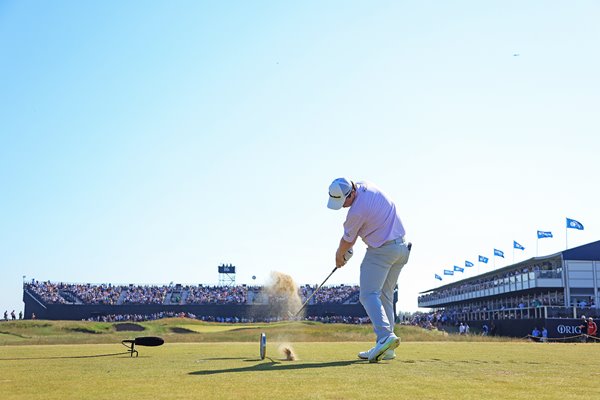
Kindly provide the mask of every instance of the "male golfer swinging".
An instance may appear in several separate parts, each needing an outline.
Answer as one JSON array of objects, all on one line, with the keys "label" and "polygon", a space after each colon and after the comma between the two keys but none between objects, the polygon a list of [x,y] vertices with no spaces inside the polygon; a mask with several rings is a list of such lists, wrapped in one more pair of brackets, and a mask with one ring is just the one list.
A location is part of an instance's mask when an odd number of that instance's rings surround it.
[{"label": "male golfer swinging", "polygon": [[367,250],[360,267],[360,300],[373,325],[373,329],[376,335],[376,344],[370,350],[358,353],[358,357],[373,363],[395,358],[394,349],[399,346],[400,340],[394,333],[394,325],[395,319],[393,303],[393,292],[401,270],[408,261],[409,249],[405,240],[405,231],[393,202],[371,182],[353,182],[344,178],[338,178],[333,181],[329,188],[328,208],[338,210],[342,208],[349,208],[344,227],[344,232],[335,256],[335,263],[338,268],[345,264],[344,253],[353,246],[359,236],[368,245]]}]

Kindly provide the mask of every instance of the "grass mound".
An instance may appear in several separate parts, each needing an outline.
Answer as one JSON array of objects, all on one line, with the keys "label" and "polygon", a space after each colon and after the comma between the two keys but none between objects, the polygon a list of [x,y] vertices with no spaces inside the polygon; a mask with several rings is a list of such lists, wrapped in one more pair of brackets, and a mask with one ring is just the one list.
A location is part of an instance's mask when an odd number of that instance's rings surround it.
[{"label": "grass mound", "polygon": [[[118,343],[122,340],[138,336],[160,336],[168,343],[183,342],[195,343],[212,342],[258,342],[261,333],[265,332],[270,340],[287,342],[373,342],[374,336],[370,325],[325,324],[307,321],[285,321],[273,323],[239,324],[228,324],[212,323],[182,318],[172,318],[153,321],[134,323],[108,323],[77,321],[26,321],[4,322],[0,324],[0,345],[47,344],[65,344]],[[428,331],[417,327],[397,325],[396,332],[404,342],[474,341],[505,341],[509,339],[451,335],[437,331]]]}]

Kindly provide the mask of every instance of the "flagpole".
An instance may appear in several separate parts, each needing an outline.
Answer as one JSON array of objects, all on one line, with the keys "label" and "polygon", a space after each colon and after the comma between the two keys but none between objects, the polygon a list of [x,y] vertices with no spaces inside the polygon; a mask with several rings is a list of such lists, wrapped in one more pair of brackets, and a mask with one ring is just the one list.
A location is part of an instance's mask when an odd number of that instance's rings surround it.
[{"label": "flagpole", "polygon": [[513,265],[515,262],[515,255],[514,248],[515,250],[514,246],[514,242],[513,245],[513,250],[512,248],[513,259]]},{"label": "flagpole", "polygon": [[568,249],[568,227],[566,227],[565,230],[566,245],[566,249]]},{"label": "flagpole", "polygon": [[539,235],[536,241],[536,257],[538,257],[538,253],[539,241]]}]

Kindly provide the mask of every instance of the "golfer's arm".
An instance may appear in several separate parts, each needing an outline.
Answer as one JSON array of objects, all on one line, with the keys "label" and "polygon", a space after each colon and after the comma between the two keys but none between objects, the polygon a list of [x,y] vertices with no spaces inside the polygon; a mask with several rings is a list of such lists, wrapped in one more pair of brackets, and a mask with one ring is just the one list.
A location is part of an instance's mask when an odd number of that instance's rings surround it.
[{"label": "golfer's arm", "polygon": [[353,246],[356,241],[355,239],[353,242],[349,242],[345,241],[342,237],[342,239],[340,239],[340,243],[338,248],[336,252],[336,266],[339,267],[344,266],[345,262],[343,257],[347,250],[353,247]]}]

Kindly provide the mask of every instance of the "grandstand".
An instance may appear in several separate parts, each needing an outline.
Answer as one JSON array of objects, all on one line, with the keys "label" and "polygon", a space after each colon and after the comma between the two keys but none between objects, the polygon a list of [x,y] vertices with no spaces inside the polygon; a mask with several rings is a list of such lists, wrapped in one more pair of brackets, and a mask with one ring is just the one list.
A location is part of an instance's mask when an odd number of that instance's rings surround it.
[{"label": "grandstand", "polygon": [[535,327],[547,327],[550,337],[557,338],[578,333],[581,315],[599,317],[600,275],[600,240],[591,243],[542,257],[536,257],[498,269],[422,292],[418,299],[419,307],[433,309],[437,320],[452,324],[466,322],[472,327],[477,327],[494,322],[499,334],[514,336],[525,336]]},{"label": "grandstand", "polygon": [[[139,316],[144,315],[154,316],[161,315],[189,315],[200,319],[213,320],[232,318],[251,320],[268,320],[281,315],[282,302],[288,300],[275,298],[260,286],[237,285],[233,286],[190,285],[142,285],[132,284],[126,285],[78,283],[42,282],[34,280],[23,284],[23,298],[25,305],[25,318],[54,319],[76,320],[81,319],[99,319],[107,316],[111,317],[129,315]],[[359,286],[342,285],[325,286],[312,297],[306,309],[306,316],[310,318],[337,317],[362,318],[366,316],[364,309],[358,301]],[[303,285],[299,289],[299,296],[303,302],[313,294],[317,286]]]}]

